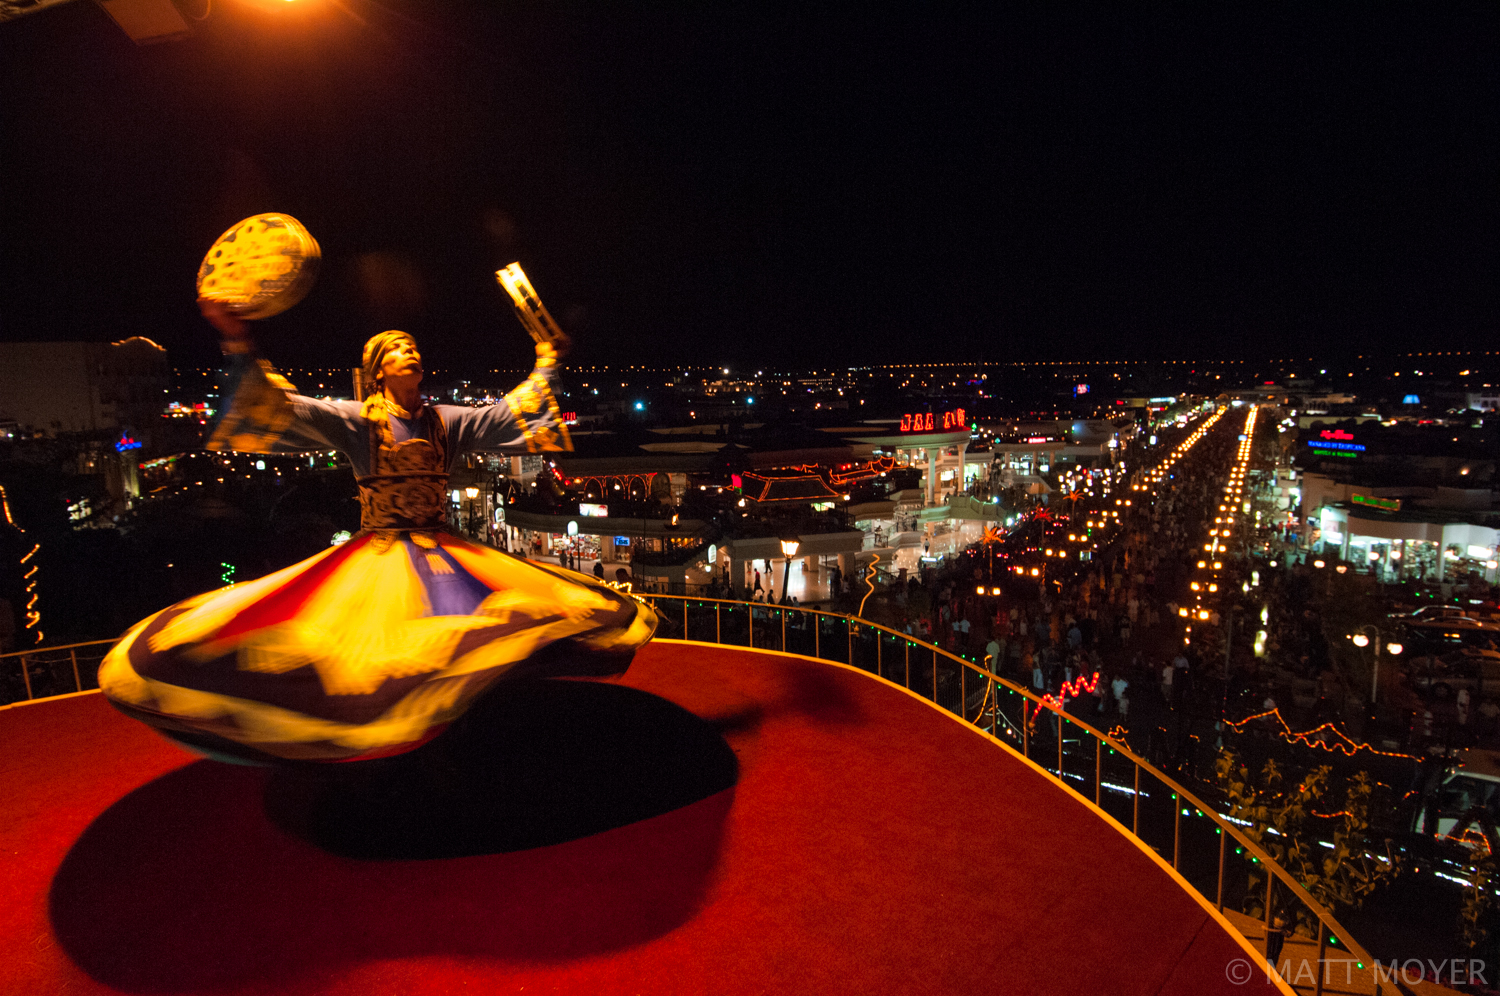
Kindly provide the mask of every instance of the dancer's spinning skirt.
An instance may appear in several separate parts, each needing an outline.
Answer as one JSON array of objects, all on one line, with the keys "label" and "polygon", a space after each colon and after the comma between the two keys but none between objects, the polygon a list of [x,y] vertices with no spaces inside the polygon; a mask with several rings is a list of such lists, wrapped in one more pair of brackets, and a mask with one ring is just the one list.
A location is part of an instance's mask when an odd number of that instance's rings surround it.
[{"label": "dancer's spinning skirt", "polygon": [[525,561],[439,531],[365,533],[278,573],[181,601],[135,625],[106,657],[99,674],[101,688],[114,705],[189,747],[222,757],[266,762],[280,759],[330,761],[360,760],[410,750],[436,735],[496,682],[521,675],[592,676],[621,672],[654,631],[657,617],[648,606],[589,577],[548,565]]}]

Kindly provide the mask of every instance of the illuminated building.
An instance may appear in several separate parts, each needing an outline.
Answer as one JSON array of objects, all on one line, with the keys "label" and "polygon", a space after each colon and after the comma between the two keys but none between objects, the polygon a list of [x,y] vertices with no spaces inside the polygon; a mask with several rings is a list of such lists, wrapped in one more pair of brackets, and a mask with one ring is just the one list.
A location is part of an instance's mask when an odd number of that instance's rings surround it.
[{"label": "illuminated building", "polygon": [[61,432],[118,432],[149,433],[163,410],[172,375],[165,350],[147,338],[131,337],[116,343],[60,342],[0,343],[0,420],[13,418],[21,432],[54,436]]}]

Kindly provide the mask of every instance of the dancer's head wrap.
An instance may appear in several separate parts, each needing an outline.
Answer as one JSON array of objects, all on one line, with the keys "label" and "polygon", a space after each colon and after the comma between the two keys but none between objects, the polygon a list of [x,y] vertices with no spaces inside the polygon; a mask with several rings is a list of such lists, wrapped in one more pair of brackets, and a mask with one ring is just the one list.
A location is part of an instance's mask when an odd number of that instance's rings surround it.
[{"label": "dancer's head wrap", "polygon": [[405,332],[394,330],[389,330],[371,337],[364,346],[362,361],[364,378],[370,383],[376,383],[382,379],[381,370],[385,356],[401,342],[408,342],[415,350],[416,346],[415,340]]}]

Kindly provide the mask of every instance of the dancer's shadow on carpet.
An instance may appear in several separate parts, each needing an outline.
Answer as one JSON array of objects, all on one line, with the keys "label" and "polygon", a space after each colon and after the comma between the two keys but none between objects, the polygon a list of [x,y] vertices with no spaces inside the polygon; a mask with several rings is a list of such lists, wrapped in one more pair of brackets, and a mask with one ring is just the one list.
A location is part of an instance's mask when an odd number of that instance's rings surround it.
[{"label": "dancer's shadow on carpet", "polygon": [[588,682],[527,681],[509,683],[478,703],[441,737],[411,753],[361,763],[283,767],[275,771],[266,790],[266,814],[281,828],[338,855],[368,859],[440,858],[521,850],[565,842],[674,810],[734,785],[737,774],[736,758],[715,727],[666,700],[629,687]]},{"label": "dancer's shadow on carpet", "polygon": [[733,753],[713,727],[662,698],[616,684],[536,681],[508,683],[437,740],[406,756],[318,770],[250,768],[201,760],[137,788],[101,814],[76,841],[54,876],[49,901],[56,936],[74,962],[98,981],[131,990],[199,992],[253,982],[266,985],[345,964],[411,955],[463,954],[530,961],[573,959],[641,944],[681,926],[698,909],[713,878],[738,770]]}]

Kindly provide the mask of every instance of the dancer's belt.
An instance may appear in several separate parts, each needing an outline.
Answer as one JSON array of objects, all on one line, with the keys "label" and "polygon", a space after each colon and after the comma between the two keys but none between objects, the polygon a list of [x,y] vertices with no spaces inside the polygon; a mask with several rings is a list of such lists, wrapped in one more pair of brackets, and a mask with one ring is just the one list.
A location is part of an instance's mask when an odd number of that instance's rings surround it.
[{"label": "dancer's belt", "polygon": [[448,474],[440,471],[411,471],[394,474],[372,474],[358,479],[361,507],[361,527],[365,530],[441,529],[447,523],[447,492]]}]

